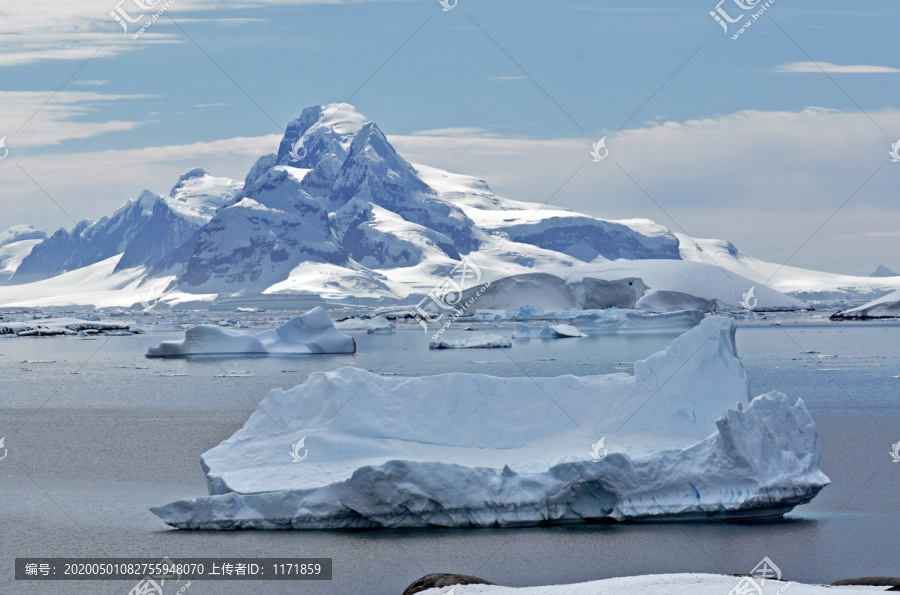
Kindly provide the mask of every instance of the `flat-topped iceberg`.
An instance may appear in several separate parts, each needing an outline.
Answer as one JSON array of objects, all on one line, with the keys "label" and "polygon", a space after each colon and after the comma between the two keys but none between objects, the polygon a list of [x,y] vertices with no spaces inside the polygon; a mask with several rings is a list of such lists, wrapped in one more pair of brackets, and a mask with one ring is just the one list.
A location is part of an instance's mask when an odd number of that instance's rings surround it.
[{"label": "flat-topped iceberg", "polygon": [[323,308],[317,307],[302,315],[294,318],[277,328],[254,334],[227,329],[214,325],[199,325],[186,329],[184,340],[164,342],[148,350],[147,357],[175,357],[195,355],[213,355],[270,354],[275,355],[341,353],[356,353],[356,344],[353,338],[338,331]]},{"label": "flat-topped iceberg", "polygon": [[479,333],[475,336],[462,339],[448,339],[434,338],[429,341],[429,349],[435,350],[450,349],[498,348],[512,348],[512,341],[507,337],[500,336],[483,333]]},{"label": "flat-topped iceberg", "polygon": [[[384,377],[354,368],[312,374],[305,383],[288,391],[272,390],[239,432],[201,456],[211,496],[178,501],[151,510],[166,522],[178,528],[228,529],[243,528],[488,527],[597,520],[689,520],[772,519],[813,498],[829,481],[818,468],[819,446],[815,425],[803,402],[773,392],[748,402],[747,378],[734,348],[735,321],[712,316],[658,353],[634,364],[635,374],[540,378],[501,378],[461,372],[427,377]],[[605,436],[607,449],[597,452],[598,439]]]}]

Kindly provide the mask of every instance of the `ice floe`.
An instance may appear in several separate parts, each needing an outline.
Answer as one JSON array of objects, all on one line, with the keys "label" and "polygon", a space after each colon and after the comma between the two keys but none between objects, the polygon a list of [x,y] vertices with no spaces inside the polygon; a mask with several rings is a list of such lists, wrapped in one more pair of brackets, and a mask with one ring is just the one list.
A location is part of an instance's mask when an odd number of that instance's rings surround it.
[{"label": "ice floe", "polygon": [[512,341],[507,337],[500,336],[483,333],[479,333],[474,336],[462,339],[442,339],[438,338],[430,340],[428,348],[434,350],[449,349],[498,348],[512,348]]}]

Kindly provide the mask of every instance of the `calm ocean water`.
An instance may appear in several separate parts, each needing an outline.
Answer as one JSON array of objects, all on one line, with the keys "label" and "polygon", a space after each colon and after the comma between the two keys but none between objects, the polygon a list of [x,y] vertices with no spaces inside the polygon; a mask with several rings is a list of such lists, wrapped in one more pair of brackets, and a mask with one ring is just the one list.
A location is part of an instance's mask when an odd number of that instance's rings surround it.
[{"label": "calm ocean water", "polygon": [[[0,593],[127,593],[134,585],[126,582],[30,583],[12,580],[15,556],[116,557],[333,557],[334,581],[314,583],[264,583],[194,582],[185,593],[273,593],[398,594],[415,578],[431,572],[463,572],[511,586],[553,584],[645,573],[682,572],[742,573],[750,571],[764,555],[774,560],[790,581],[827,582],[852,576],[897,574],[894,555],[898,548],[900,465],[891,465],[890,445],[900,439],[900,324],[788,323],[780,326],[750,325],[738,328],[738,345],[755,395],[774,389],[805,399],[818,424],[822,445],[822,469],[833,481],[811,504],[795,510],[787,521],[771,524],[597,525],[523,529],[337,532],[192,532],[171,530],[148,511],[149,506],[207,493],[198,457],[239,428],[269,389],[297,385],[311,372],[353,365],[382,373],[416,375],[461,371],[506,375],[582,375],[630,371],[632,362],[667,346],[673,335],[598,336],[580,340],[516,341],[512,350],[429,351],[422,330],[402,330],[392,335],[357,334],[358,355],[235,359],[148,360],[142,356],[148,347],[177,334],[101,338],[91,341],[69,338],[0,340],[0,436],[5,436],[9,457],[0,463]],[[465,331],[452,329],[445,336],[469,336]]]}]

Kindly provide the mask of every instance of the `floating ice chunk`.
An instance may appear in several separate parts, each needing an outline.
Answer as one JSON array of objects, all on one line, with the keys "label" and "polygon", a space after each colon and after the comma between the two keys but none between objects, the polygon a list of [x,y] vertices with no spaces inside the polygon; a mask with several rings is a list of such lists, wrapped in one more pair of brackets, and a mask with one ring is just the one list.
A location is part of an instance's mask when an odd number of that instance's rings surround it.
[{"label": "floating ice chunk", "polygon": [[[549,522],[583,522],[596,519],[679,520],[777,519],[795,506],[809,501],[830,481],[818,468],[820,449],[815,425],[803,402],[774,392],[748,402],[748,382],[734,346],[735,321],[713,316],[675,340],[667,349],[634,364],[634,373],[584,377],[508,378],[459,373],[427,377],[384,377],[353,368],[311,374],[305,383],[287,391],[273,390],[239,431],[201,457],[211,496],[179,501],[151,510],[174,527],[212,529],[260,528],[469,527],[528,525]],[[308,464],[287,466],[287,446],[307,436]],[[590,445],[605,436],[609,453],[596,463],[588,455]],[[354,407],[342,408],[349,394],[355,397]],[[254,493],[263,484],[268,492]]]},{"label": "floating ice chunk", "polygon": [[185,329],[181,325],[175,322],[166,322],[148,323],[141,319],[137,319],[135,322],[130,324],[129,327],[132,331],[140,333],[146,333],[179,332]]},{"label": "floating ice chunk", "polygon": [[390,333],[395,325],[382,316],[376,316],[372,318],[351,318],[334,323],[335,328],[341,331],[366,331],[370,333],[381,332]]},{"label": "floating ice chunk", "polygon": [[191,327],[185,331],[185,339],[180,341],[168,341],[148,350],[147,357],[166,357],[196,355],[229,354],[301,354],[324,353],[355,353],[356,345],[353,338],[336,330],[323,308],[317,307],[303,315],[292,319],[279,327],[252,335],[245,332],[227,329],[214,325],[202,325]]},{"label": "floating ice chunk", "polygon": [[460,349],[483,348],[509,348],[513,346],[510,338],[487,334],[479,334],[475,336],[462,339],[432,339],[429,343],[429,349]]},{"label": "floating ice chunk", "polygon": [[76,335],[84,331],[93,331],[97,333],[108,334],[118,333],[125,334],[133,334],[128,324],[85,320],[73,318],[45,318],[40,320],[24,321],[0,321],[0,335],[13,335],[23,337],[46,337],[68,335]]},{"label": "floating ice chunk", "polygon": [[579,330],[575,326],[564,324],[552,324],[544,323],[544,326],[541,331],[539,336],[553,338],[580,338],[589,336]]},{"label": "floating ice chunk", "polygon": [[513,336],[513,338],[538,338],[547,339],[570,338],[581,338],[589,336],[574,326],[566,324],[554,324],[544,321],[542,327],[539,331],[522,324],[516,326]]}]

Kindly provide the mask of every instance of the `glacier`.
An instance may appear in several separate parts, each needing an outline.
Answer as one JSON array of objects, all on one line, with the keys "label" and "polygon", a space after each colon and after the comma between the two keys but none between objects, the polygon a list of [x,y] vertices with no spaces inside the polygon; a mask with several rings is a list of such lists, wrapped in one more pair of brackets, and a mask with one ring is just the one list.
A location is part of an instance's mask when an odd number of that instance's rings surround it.
[{"label": "glacier", "polygon": [[[354,368],[315,373],[294,389],[271,391],[239,431],[201,457],[210,495],[181,500],[150,509],[168,525],[186,529],[321,529],[391,527],[485,527],[584,522],[601,519],[647,521],[772,520],[813,498],[830,480],[818,469],[820,448],[815,424],[802,401],[774,392],[749,399],[748,380],[735,350],[735,321],[725,317],[709,317],[662,351],[634,364],[634,374],[537,378],[501,378],[478,374],[456,373],[422,377],[385,377]],[[307,450],[302,461],[293,465],[290,447],[303,437]],[[608,452],[596,453],[596,440],[605,438]]]},{"label": "glacier", "polygon": [[338,331],[323,308],[317,307],[302,315],[293,318],[277,328],[254,334],[223,328],[215,325],[196,325],[185,330],[185,339],[178,341],[166,341],[148,349],[147,357],[180,357],[194,355],[255,355],[268,354],[272,355],[356,353],[356,339]]}]

